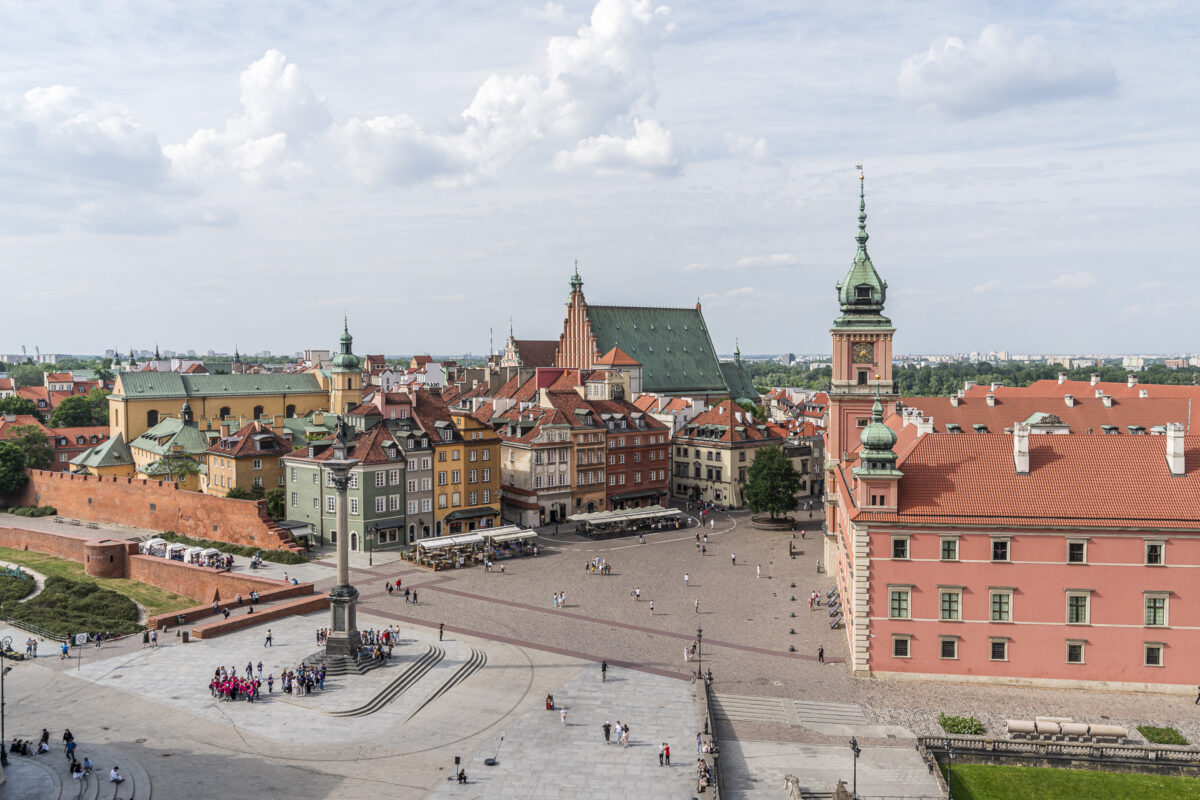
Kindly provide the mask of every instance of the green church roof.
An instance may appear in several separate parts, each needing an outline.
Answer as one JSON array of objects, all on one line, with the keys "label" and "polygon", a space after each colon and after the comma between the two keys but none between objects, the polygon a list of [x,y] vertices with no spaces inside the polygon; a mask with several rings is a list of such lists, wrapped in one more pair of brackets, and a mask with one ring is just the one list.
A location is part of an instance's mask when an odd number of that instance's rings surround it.
[{"label": "green church roof", "polygon": [[[161,455],[177,452],[188,455],[194,455],[202,453],[208,449],[209,445],[208,437],[193,424],[186,424],[176,418],[169,417],[162,420],[157,424],[134,439],[129,446]],[[177,446],[179,451],[174,451]]]},{"label": "green church roof", "polygon": [[599,352],[605,353],[617,346],[642,364],[642,387],[645,392],[671,393],[698,392],[724,393],[730,391],[700,310],[692,308],[674,308],[588,305],[587,311]]},{"label": "green church roof", "polygon": [[749,400],[757,404],[761,398],[745,368],[740,359],[733,362],[721,362],[719,366],[729,390],[731,397],[735,400]]},{"label": "green church roof", "polygon": [[231,396],[292,394],[303,393],[324,393],[315,375],[309,373],[285,374],[216,375],[210,374],[183,374],[171,372],[125,372],[120,374],[117,387],[112,396],[116,399],[155,399],[226,395]]},{"label": "green church roof", "polygon": [[834,328],[881,327],[891,327],[891,321],[882,314],[886,296],[887,283],[879,275],[874,267],[867,250],[866,243],[869,237],[866,230],[866,224],[864,177],[860,174],[860,196],[859,227],[856,236],[858,247],[850,269],[844,279],[837,283],[838,297],[843,315],[835,321]]}]

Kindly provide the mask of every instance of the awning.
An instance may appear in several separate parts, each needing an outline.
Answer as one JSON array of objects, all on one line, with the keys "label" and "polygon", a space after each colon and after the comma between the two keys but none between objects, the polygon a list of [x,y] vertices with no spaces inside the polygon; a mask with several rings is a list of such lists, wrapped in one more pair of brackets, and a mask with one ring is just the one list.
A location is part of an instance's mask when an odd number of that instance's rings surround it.
[{"label": "awning", "polygon": [[528,539],[536,537],[536,532],[531,530],[517,530],[500,533],[485,533],[484,535],[490,542],[497,543]]},{"label": "awning", "polygon": [[187,545],[180,543],[172,543],[166,547],[168,552],[175,552],[187,549]]},{"label": "awning", "polygon": [[185,551],[185,556],[190,558],[194,555],[200,555],[204,549],[200,547],[192,547]]},{"label": "awning", "polygon": [[617,511],[609,511],[577,514],[568,517],[568,521],[583,522],[595,525],[623,522],[640,521],[675,517],[681,514],[680,510],[672,508],[668,509],[658,505],[653,505],[640,508]]},{"label": "awning", "polygon": [[214,548],[205,548],[201,553],[201,555],[206,557],[209,556],[220,555],[220,551]]},{"label": "awning", "polygon": [[651,489],[645,490],[622,493],[612,495],[610,499],[619,500],[631,499],[640,497],[653,496],[657,497],[666,493],[666,489]]},{"label": "awning", "polygon": [[478,518],[498,515],[500,511],[487,507],[482,508],[473,508],[454,511],[448,514],[445,519],[448,521],[453,521]]},{"label": "awning", "polygon": [[405,523],[405,517],[397,517],[374,521],[370,524],[378,530],[381,530],[395,528],[403,528]]},{"label": "awning", "polygon": [[163,545],[167,544],[167,540],[160,538],[152,538],[142,543],[143,547],[149,548],[155,546]]},{"label": "awning", "polygon": [[453,536],[448,536],[425,540],[417,542],[418,547],[425,549],[437,549],[456,546],[469,546],[483,543],[483,536],[477,533],[472,533]]}]

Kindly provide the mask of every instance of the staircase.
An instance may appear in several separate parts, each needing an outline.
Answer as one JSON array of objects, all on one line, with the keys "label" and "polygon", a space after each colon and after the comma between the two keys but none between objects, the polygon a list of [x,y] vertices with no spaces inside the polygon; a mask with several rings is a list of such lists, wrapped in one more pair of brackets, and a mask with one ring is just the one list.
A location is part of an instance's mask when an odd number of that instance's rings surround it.
[{"label": "staircase", "polygon": [[360,717],[375,713],[391,702],[418,682],[444,658],[444,650],[439,646],[427,645],[425,653],[414,662],[399,676],[395,679],[383,690],[368,702],[356,708],[344,711],[329,712],[329,716],[346,717]]},{"label": "staircase", "polygon": [[[74,779],[68,771],[69,765],[59,749],[37,756],[21,756],[10,753],[10,762],[4,773],[5,783],[0,793],[4,800],[150,800],[152,791],[150,777],[138,762],[103,746],[81,744],[76,755],[88,755],[95,763],[95,771],[82,779]],[[108,781],[109,771],[114,764],[119,765],[124,782],[117,784]]]}]

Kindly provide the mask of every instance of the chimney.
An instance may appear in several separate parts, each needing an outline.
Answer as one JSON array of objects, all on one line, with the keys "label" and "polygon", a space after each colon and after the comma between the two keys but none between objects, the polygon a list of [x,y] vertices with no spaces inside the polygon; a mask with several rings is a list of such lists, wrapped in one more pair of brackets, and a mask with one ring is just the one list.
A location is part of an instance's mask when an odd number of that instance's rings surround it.
[{"label": "chimney", "polygon": [[231,436],[231,432],[229,423],[222,423],[220,426],[220,437],[223,439],[227,439]]},{"label": "chimney", "polygon": [[1138,379],[1136,375],[1132,374],[1128,374],[1127,379],[1127,387],[1132,388],[1138,384]]},{"label": "chimney", "polygon": [[1182,423],[1175,422],[1166,424],[1166,458],[1171,476],[1185,476],[1184,436],[1184,427]]},{"label": "chimney", "polygon": [[994,392],[998,388],[1003,386],[1003,382],[991,382],[991,391]]},{"label": "chimney", "polygon": [[1139,389],[1139,398],[1148,398],[1149,396],[1147,389]]},{"label": "chimney", "polygon": [[989,407],[994,407],[996,398],[993,393],[988,393],[986,396],[986,402]]},{"label": "chimney", "polygon": [[1100,381],[1100,377],[1099,373],[1091,373],[1090,380],[1090,385],[1094,387]]},{"label": "chimney", "polygon": [[964,382],[964,391],[968,391],[972,389],[976,386],[976,382],[968,380]]},{"label": "chimney", "polygon": [[6,412],[4,415],[4,421],[11,423],[15,423],[17,414],[13,413]]},{"label": "chimney", "polygon": [[933,432],[933,418],[929,417],[923,417],[917,421],[917,434],[918,438],[926,434]]},{"label": "chimney", "polygon": [[1066,382],[1068,375],[1066,372],[1059,372],[1057,380],[1058,384],[1060,385]]},{"label": "chimney", "polygon": [[959,397],[956,393],[956,395],[950,395],[950,402],[952,407],[959,407]]},{"label": "chimney", "polygon": [[1111,408],[1113,399],[1111,395],[1107,394],[1104,394],[1100,397],[1105,408]]},{"label": "chimney", "polygon": [[1073,394],[1064,394],[1064,400],[1067,407],[1074,407],[1075,403],[1075,398]]},{"label": "chimney", "polygon": [[1030,470],[1029,447],[1029,441],[1030,427],[1024,423],[1014,423],[1013,455],[1016,474],[1025,475],[1029,474]]}]

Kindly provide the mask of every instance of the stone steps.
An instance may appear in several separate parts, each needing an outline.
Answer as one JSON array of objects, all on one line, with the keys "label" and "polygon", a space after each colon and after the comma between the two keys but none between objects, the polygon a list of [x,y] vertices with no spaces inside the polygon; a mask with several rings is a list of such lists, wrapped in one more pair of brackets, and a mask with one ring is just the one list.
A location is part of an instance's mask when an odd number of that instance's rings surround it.
[{"label": "stone steps", "polygon": [[[69,764],[58,749],[35,757],[13,756],[5,773],[5,784],[0,794],[5,800],[151,800],[152,788],[149,776],[138,762],[102,746],[81,744],[77,752],[77,756],[88,755],[95,765],[93,773],[80,780],[73,779],[68,771]],[[119,765],[124,781],[118,785],[107,780],[112,765]]]},{"label": "stone steps", "polygon": [[470,658],[446,681],[415,710],[409,716],[406,721],[410,720],[431,703],[464,681],[485,665],[487,660],[486,654],[481,650],[472,647]]},{"label": "stone steps", "polygon": [[329,712],[329,716],[348,717],[356,717],[369,715],[378,711],[417,683],[444,658],[445,650],[428,644],[425,653],[408,667],[404,672],[390,683],[387,687],[368,702],[354,709],[336,712]]},{"label": "stone steps", "polygon": [[738,722],[749,722],[790,726],[841,725],[867,725],[868,721],[861,707],[856,704],[813,701],[773,697],[715,694],[713,698],[713,714],[715,718]]}]

